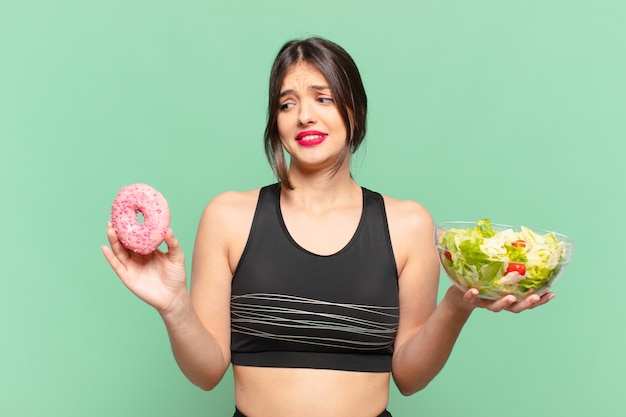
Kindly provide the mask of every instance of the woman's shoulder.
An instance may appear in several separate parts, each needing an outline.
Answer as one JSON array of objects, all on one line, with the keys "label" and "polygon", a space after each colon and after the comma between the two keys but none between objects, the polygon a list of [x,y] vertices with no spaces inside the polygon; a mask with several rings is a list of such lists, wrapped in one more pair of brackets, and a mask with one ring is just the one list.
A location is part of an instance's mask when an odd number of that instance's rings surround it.
[{"label": "woman's shoulder", "polygon": [[412,200],[400,200],[384,196],[388,225],[400,276],[405,276],[404,271],[411,271],[415,268],[405,269],[407,265],[417,265],[419,270],[432,272],[416,275],[429,279],[437,274],[438,268],[438,261],[435,250],[434,241],[434,221],[427,209],[421,204]]},{"label": "woman's shoulder", "polygon": [[246,191],[228,191],[215,195],[205,206],[201,215],[199,227],[200,230],[209,231],[214,234],[222,233],[225,235],[230,235],[235,234],[239,231],[247,235],[246,225],[251,225],[256,207],[260,188]]},{"label": "woman's shoulder", "polygon": [[203,211],[202,218],[213,218],[218,221],[241,221],[243,217],[252,216],[256,207],[260,188],[244,191],[226,191],[216,195],[207,203]]},{"label": "woman's shoulder", "polygon": [[250,204],[255,204],[259,194],[260,188],[243,191],[226,191],[216,195],[211,199],[207,205],[207,207],[211,206],[232,208],[235,206]]},{"label": "woman's shoulder", "polygon": [[[206,259],[210,256],[225,254],[231,274],[233,273],[243,250],[252,224],[259,193],[259,188],[248,191],[227,191],[214,196],[206,205],[203,211],[199,222],[194,253],[194,259]],[[199,252],[201,256],[196,257]]]},{"label": "woman's shoulder", "polygon": [[383,195],[386,211],[389,223],[395,223],[402,224],[402,228],[415,228],[432,230],[433,225],[433,219],[426,207],[416,201],[407,199],[402,200]]}]

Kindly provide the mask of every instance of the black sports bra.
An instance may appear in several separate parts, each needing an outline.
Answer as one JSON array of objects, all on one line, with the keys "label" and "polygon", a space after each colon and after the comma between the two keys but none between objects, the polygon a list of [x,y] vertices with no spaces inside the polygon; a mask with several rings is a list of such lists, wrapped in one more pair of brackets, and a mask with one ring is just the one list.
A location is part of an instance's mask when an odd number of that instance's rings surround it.
[{"label": "black sports bra", "polygon": [[363,188],[363,209],[359,225],[350,242],[339,252],[326,256],[314,254],[299,246],[288,233],[280,209],[280,186],[275,184],[261,189],[249,237],[232,282],[231,311],[231,359],[233,364],[250,366],[314,368],[374,372],[387,372],[391,370],[391,360],[399,316],[398,277],[389,234],[383,199],[381,195]]}]

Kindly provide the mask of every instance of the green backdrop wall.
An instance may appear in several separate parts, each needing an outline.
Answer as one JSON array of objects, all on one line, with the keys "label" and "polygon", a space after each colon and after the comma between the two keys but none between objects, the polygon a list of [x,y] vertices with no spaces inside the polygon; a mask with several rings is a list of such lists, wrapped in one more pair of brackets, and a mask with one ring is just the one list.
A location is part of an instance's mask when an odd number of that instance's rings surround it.
[{"label": "green backdrop wall", "polygon": [[[626,292],[624,273],[626,118],[626,2],[620,0],[436,1],[292,1],[0,0],[0,262],[0,416],[229,416],[234,407],[230,372],[219,387],[207,394],[190,384],[177,369],[159,316],[127,291],[111,271],[100,253],[112,200],[120,186],[135,182],[149,182],[168,198],[173,215],[172,225],[190,259],[197,222],[206,202],[221,191],[251,189],[273,181],[262,152],[267,80],[272,60],[282,43],[294,37],[321,35],[340,43],[351,53],[361,69],[371,105],[367,143],[354,159],[354,175],[361,184],[393,197],[421,201],[438,221],[490,218],[494,221],[556,230],[577,239],[573,261],[554,289],[558,296],[547,306],[518,315],[477,311],[464,330],[445,369],[423,392],[404,398],[392,387],[390,410],[397,416],[626,416],[624,397]],[[441,292],[450,284],[442,274]]]}]

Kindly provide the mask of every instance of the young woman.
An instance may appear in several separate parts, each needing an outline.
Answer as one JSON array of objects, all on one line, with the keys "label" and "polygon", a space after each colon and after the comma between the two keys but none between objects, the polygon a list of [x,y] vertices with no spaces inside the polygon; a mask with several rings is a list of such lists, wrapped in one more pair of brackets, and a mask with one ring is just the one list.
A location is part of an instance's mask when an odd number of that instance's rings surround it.
[{"label": "young woman", "polygon": [[531,295],[517,303],[512,295],[493,301],[478,298],[475,288],[464,293],[451,286],[440,303],[436,302],[440,267],[433,241],[433,221],[427,210],[416,202],[396,200],[360,187],[350,175],[350,158],[365,137],[367,101],[359,73],[351,57],[337,44],[318,38],[287,42],[278,54],[271,72],[267,129],[265,133],[266,152],[279,183],[246,192],[228,192],[215,197],[205,208],[199,225],[192,261],[191,290],[187,289],[184,256],[171,230],[166,236],[168,251],[142,256],[124,250],[110,225],[108,231],[109,247],[102,247],[106,259],[127,287],[159,312],[166,326],[177,363],[191,382],[208,391],[218,384],[232,362],[235,384],[236,416],[261,417],[358,417],[391,416],[386,410],[391,376],[402,394],[410,395],[424,388],[443,367],[463,326],[475,307],[518,312],[546,303],[554,294]]}]

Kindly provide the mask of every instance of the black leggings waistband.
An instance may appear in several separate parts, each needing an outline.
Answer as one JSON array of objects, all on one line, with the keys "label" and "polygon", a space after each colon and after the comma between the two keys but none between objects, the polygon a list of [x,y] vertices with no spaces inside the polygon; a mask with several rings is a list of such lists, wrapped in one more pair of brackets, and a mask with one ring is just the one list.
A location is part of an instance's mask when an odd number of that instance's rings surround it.
[{"label": "black leggings waistband", "polygon": [[[385,409],[382,413],[377,416],[378,417],[392,417],[392,415],[386,410]],[[234,413],[233,417],[247,417],[236,408],[235,410],[235,415]]]}]

